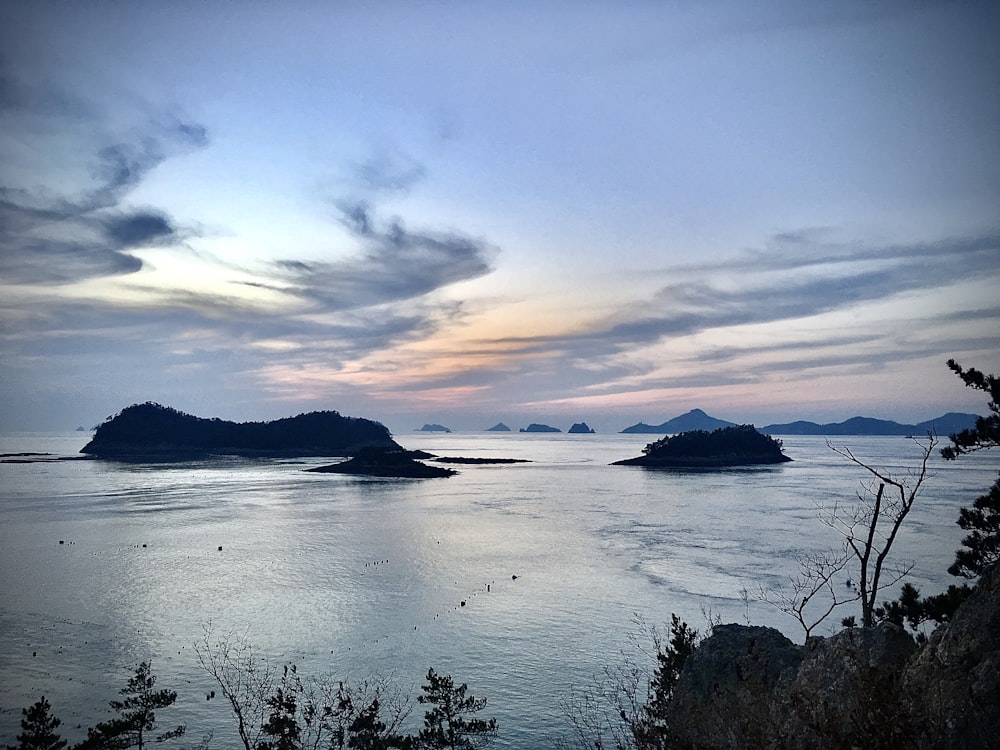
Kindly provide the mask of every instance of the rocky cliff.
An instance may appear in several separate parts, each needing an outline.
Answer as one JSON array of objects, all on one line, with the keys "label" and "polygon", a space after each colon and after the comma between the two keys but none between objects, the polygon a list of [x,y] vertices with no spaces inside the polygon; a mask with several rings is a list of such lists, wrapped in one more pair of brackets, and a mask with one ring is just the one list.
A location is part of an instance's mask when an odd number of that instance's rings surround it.
[{"label": "rocky cliff", "polygon": [[775,629],[726,624],[715,628],[687,660],[670,704],[670,722],[677,747],[845,750],[852,748],[913,748],[917,749],[1000,748],[1000,567],[993,566],[947,626],[942,626],[920,647],[905,631],[893,625],[848,629],[828,638],[810,638],[804,646],[795,645]]}]

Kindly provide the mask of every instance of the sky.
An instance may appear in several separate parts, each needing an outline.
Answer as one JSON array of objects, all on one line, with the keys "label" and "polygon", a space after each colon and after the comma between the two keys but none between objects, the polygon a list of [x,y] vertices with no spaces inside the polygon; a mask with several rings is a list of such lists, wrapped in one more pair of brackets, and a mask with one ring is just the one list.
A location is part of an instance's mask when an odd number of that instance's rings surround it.
[{"label": "sky", "polygon": [[0,432],[92,427],[131,403],[153,401],[201,416],[260,421],[321,409],[380,420],[399,435],[432,421],[460,430],[584,421],[602,433],[642,421],[655,424],[694,408],[733,422],[840,421],[856,414],[913,423],[951,411],[986,412],[983,394],[964,388],[945,361],[1000,373],[1000,4],[985,1],[911,2],[455,2],[0,2]]}]

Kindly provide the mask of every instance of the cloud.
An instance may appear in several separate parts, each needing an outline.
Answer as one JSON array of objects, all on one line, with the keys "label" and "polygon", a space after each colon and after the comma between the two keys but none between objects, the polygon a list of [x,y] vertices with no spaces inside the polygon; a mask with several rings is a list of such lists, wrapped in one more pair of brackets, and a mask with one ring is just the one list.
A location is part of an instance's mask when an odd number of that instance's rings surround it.
[{"label": "cloud", "polygon": [[423,165],[411,157],[398,151],[382,151],[361,162],[352,165],[350,182],[355,189],[368,193],[398,193],[405,192],[426,177],[426,171]]},{"label": "cloud", "polygon": [[995,328],[1000,319],[1000,307],[968,295],[969,285],[991,279],[1000,284],[1000,235],[992,234],[905,245],[836,246],[821,241],[815,232],[779,236],[768,251],[748,253],[724,262],[673,267],[661,271],[670,280],[647,298],[622,304],[617,312],[574,332],[551,335],[515,336],[479,341],[469,349],[493,354],[497,387],[538,393],[538,401],[562,398],[566,393],[623,394],[652,389],[674,389],[762,382],[778,373],[801,373],[814,368],[864,374],[886,366],[888,356],[896,363],[947,355],[952,351],[995,351]]},{"label": "cloud", "polygon": [[380,227],[372,214],[372,208],[365,202],[342,203],[338,206],[342,222],[360,243],[363,252],[354,257],[328,262],[283,259],[276,262],[275,267],[281,279],[288,285],[282,291],[318,302],[326,311],[342,311],[414,299],[455,283],[480,277],[492,271],[492,260],[498,250],[487,242],[453,232],[411,232],[397,218]]},{"label": "cloud", "polygon": [[607,341],[614,348],[698,333],[712,328],[802,318],[978,278],[1000,275],[1000,235],[990,235],[944,240],[936,242],[861,248],[835,253],[797,242],[793,247],[716,264],[673,269],[669,272],[680,279],[661,288],[653,298],[629,308],[623,322],[613,322],[580,336],[581,340],[595,338]]},{"label": "cloud", "polygon": [[109,242],[120,248],[136,248],[156,244],[163,244],[175,238],[176,231],[169,217],[159,211],[145,210],[122,215],[102,217],[100,221],[105,235]]},{"label": "cloud", "polygon": [[[167,245],[182,239],[172,219],[157,209],[127,209],[121,206],[126,196],[145,180],[150,171],[170,157],[206,145],[207,137],[204,127],[169,116],[159,116],[129,137],[97,146],[90,165],[91,184],[79,190],[68,189],[58,194],[11,185],[0,185],[0,275],[6,284],[64,284],[88,278],[133,273],[142,268],[142,261],[127,251],[152,244]],[[18,88],[7,79],[4,84],[5,108],[30,109],[54,122],[54,130],[81,113],[78,107],[66,109],[38,104],[58,99],[55,94],[32,97],[7,93]],[[92,130],[99,133],[103,128],[95,121]],[[63,138],[73,138],[68,127]]]}]

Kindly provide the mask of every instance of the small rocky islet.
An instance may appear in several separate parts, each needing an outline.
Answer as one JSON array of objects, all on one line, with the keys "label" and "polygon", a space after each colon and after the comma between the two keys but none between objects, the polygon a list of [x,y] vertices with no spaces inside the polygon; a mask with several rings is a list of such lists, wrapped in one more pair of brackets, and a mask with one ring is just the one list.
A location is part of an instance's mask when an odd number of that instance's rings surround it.
[{"label": "small rocky islet", "polygon": [[309,472],[347,474],[391,478],[440,478],[455,475],[456,471],[447,467],[429,465],[415,459],[409,451],[370,447],[361,450],[354,456],[342,462],[308,469]]}]

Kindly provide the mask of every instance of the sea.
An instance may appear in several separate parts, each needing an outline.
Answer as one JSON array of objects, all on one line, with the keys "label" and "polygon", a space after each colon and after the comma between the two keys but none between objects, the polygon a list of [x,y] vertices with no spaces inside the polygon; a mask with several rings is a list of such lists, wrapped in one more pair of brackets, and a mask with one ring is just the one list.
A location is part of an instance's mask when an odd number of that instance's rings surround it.
[{"label": "sea", "polygon": [[[462,465],[447,479],[378,479],[305,472],[331,459],[265,460],[226,458],[191,463],[135,464],[87,459],[0,464],[0,744],[14,743],[23,709],[45,694],[71,743],[110,714],[108,704],[142,661],[150,661],[159,687],[177,691],[177,702],[157,715],[162,727],[187,724],[187,735],[173,746],[193,746],[210,734],[209,748],[237,748],[236,724],[194,652],[197,642],[242,639],[274,666],[295,664],[299,675],[356,681],[381,676],[415,699],[429,667],[468,685],[469,694],[488,700],[482,715],[500,722],[495,748],[574,746],[568,715],[605,671],[630,659],[653,668],[648,629],[668,623],[673,612],[704,634],[718,621],[775,626],[797,643],[804,640],[800,625],[755,594],[786,589],[800,557],[838,545],[840,536],[821,520],[826,509],[849,507],[864,489],[867,473],[835,453],[823,437],[789,436],[783,440],[790,464],[710,471],[652,470],[610,464],[637,455],[656,435],[417,433],[394,436],[403,446],[443,456],[526,459],[527,463]],[[908,579],[927,595],[958,581],[945,572],[963,535],[955,519],[996,480],[997,456],[985,451],[946,463],[935,450],[921,494],[893,546],[891,560],[913,566]],[[835,437],[864,461],[906,479],[919,464],[920,448],[906,437]],[[77,433],[2,435],[0,454],[32,452],[73,457],[91,435]],[[847,606],[815,630],[831,633],[844,615],[861,614]],[[424,709],[414,699],[407,729],[418,729]]]}]

